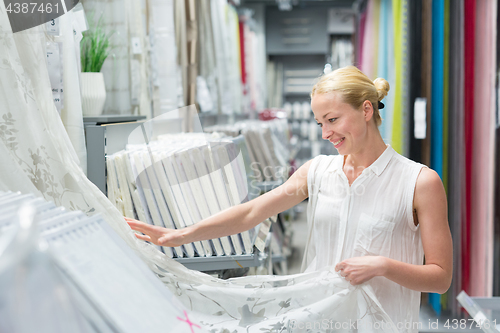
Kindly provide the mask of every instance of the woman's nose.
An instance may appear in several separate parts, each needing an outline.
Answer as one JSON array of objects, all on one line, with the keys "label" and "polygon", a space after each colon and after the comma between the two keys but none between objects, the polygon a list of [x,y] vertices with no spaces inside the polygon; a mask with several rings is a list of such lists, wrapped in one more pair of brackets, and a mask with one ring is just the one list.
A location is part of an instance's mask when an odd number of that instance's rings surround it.
[{"label": "woman's nose", "polygon": [[323,125],[322,130],[322,138],[325,140],[327,140],[331,135],[332,134],[332,130],[328,128],[328,126]]}]

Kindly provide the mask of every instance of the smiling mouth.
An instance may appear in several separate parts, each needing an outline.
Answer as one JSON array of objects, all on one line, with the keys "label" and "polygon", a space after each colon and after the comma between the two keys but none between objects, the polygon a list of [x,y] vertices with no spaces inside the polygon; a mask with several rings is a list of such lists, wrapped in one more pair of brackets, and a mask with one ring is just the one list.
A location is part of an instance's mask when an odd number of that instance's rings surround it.
[{"label": "smiling mouth", "polygon": [[335,142],[331,142],[335,145],[333,146],[336,146],[345,140],[345,138],[343,138]]}]

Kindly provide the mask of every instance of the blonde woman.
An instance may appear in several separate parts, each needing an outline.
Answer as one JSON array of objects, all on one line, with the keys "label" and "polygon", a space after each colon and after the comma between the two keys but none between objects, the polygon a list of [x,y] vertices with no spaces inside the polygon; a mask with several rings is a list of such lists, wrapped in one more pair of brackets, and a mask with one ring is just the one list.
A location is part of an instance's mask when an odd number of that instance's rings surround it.
[{"label": "blonde woman", "polygon": [[440,177],[432,170],[400,155],[384,142],[378,129],[381,122],[379,107],[384,106],[379,102],[388,94],[389,86],[386,80],[378,78],[373,82],[355,67],[349,66],[334,71],[322,77],[312,90],[312,109],[324,139],[330,141],[338,151],[339,155],[317,157],[306,163],[280,187],[246,203],[228,209],[185,229],[171,230],[132,220],[126,220],[132,228],[145,234],[136,237],[160,245],[173,247],[192,242],[235,234],[251,228],[267,218],[292,207],[309,197],[307,246],[302,270],[311,271],[334,265],[336,271],[353,285],[370,284],[383,308],[395,324],[414,323],[419,321],[420,292],[445,293],[450,286],[452,275],[452,241],[447,219],[447,200]]}]

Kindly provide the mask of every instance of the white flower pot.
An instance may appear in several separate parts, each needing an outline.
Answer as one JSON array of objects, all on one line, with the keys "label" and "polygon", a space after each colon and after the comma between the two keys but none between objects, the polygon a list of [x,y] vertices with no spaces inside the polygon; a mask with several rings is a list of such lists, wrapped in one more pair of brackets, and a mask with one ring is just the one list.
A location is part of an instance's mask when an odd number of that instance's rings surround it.
[{"label": "white flower pot", "polygon": [[81,74],[81,87],[82,109],[83,116],[98,116],[102,114],[103,109],[106,98],[106,92],[104,80],[102,73],[85,72]]}]

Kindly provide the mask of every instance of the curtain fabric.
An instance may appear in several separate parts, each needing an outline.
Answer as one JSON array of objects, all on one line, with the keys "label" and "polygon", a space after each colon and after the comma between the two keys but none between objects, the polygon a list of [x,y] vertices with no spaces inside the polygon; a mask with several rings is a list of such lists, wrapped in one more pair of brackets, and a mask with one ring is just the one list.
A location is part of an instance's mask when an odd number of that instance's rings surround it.
[{"label": "curtain fabric", "polygon": [[407,38],[406,35],[407,31],[406,26],[406,0],[393,0],[393,8],[394,46],[395,88],[391,91],[394,95],[394,105],[392,123],[391,145],[399,154],[406,155],[404,140],[406,130],[404,116],[406,103],[405,98],[405,93],[406,87],[403,86],[405,82],[404,78],[406,77],[405,73],[406,63],[405,59],[406,55],[404,48],[404,44]]},{"label": "curtain fabric", "polygon": [[[179,95],[182,95],[182,84],[181,79],[178,74],[176,34],[174,26],[174,4],[172,0],[161,1],[157,0],[148,1],[149,19],[149,36],[151,48],[151,64],[150,64],[153,106],[153,117],[159,116],[167,112],[172,112],[182,105],[183,101],[179,101]],[[174,116],[178,117],[177,110]]]},{"label": "curtain fabric", "polygon": [[395,89],[395,82],[394,55],[393,22],[393,20],[389,19],[392,15],[392,0],[381,0],[380,11],[379,44],[378,49],[379,51],[378,60],[377,76],[386,79],[389,83],[391,90],[383,101],[385,108],[379,111],[383,120],[381,126],[379,127],[382,137],[386,143],[391,143],[392,133],[391,134],[392,124],[392,116],[394,107]]},{"label": "curtain fabric", "polygon": [[495,122],[495,71],[491,70],[496,67],[496,40],[495,31],[497,7],[497,1],[476,1],[475,47],[474,72],[474,117],[472,162],[471,215],[471,260],[470,264],[471,294],[475,296],[492,297],[493,277],[493,237],[494,233],[493,220],[493,196],[494,192],[492,180],[494,176],[494,144]]},{"label": "curtain fabric", "polygon": [[59,17],[61,36],[56,39],[62,42],[63,85],[64,91],[63,106],[61,110],[61,118],[65,127],[72,144],[78,157],[80,167],[86,174],[87,166],[87,157],[83,125],[82,108],[79,77],[80,73],[79,67],[80,55],[74,51],[77,49],[75,44],[81,39],[75,37],[73,32],[75,23],[73,13],[71,12]]},{"label": "curtain fabric", "polygon": [[[431,105],[432,109],[431,124],[431,168],[435,170],[443,181],[443,157],[445,153],[443,145],[443,139],[444,135],[443,131],[444,123],[443,115],[444,75],[444,28],[445,24],[444,19],[445,15],[444,0],[433,0],[432,7],[432,63],[433,67],[432,74],[432,92]],[[440,295],[432,293],[429,296],[430,303],[438,315],[441,313]]]},{"label": "curtain fabric", "polygon": [[464,198],[465,194],[464,183],[465,168],[464,145],[464,97],[462,93],[464,90],[464,63],[463,58],[464,28],[464,3],[461,1],[450,1],[450,10],[450,31],[449,98],[449,155],[448,174],[449,184],[448,189],[449,219],[453,242],[454,262],[453,282],[448,301],[448,306],[453,313],[458,313],[458,303],[455,301],[456,297],[462,289],[462,255],[461,245],[462,232],[461,227],[465,220]]},{"label": "curtain fabric", "polygon": [[464,95],[464,108],[465,116],[464,120],[465,156],[465,176],[466,196],[465,200],[466,210],[466,219],[462,231],[462,255],[463,259],[462,272],[463,290],[470,295],[471,288],[470,283],[470,270],[471,260],[470,256],[471,234],[471,207],[472,173],[473,151],[474,119],[474,94],[475,84],[474,80],[475,58],[475,36],[476,14],[476,0],[465,0],[464,3]]}]

